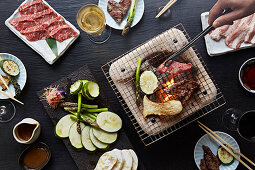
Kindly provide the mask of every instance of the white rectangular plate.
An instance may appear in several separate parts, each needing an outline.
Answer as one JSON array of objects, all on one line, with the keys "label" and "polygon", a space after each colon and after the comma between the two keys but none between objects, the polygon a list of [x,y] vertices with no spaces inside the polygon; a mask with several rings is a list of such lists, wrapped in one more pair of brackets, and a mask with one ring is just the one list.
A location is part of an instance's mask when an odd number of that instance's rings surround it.
[{"label": "white rectangular plate", "polygon": [[[5,21],[5,25],[15,34],[21,39],[29,46],[44,58],[49,64],[53,64],[58,58],[64,54],[64,53],[69,47],[78,37],[80,35],[80,31],[77,29],[68,21],[62,16],[63,17],[65,21],[72,29],[78,33],[79,34],[75,37],[70,38],[62,42],[58,42],[57,40],[58,52],[58,56],[55,56],[55,55],[50,48],[47,43],[46,40],[30,41],[28,41],[24,35],[20,34],[20,32],[13,27],[9,22],[16,18],[20,16],[20,14],[17,8],[11,16]],[[54,10],[47,2],[43,0],[43,2],[49,6],[57,15],[61,16],[61,15]],[[32,0],[25,0],[21,5],[25,4],[23,3],[34,1]]]},{"label": "white rectangular plate", "polygon": [[[209,34],[208,33],[205,37],[205,41],[207,50],[209,56],[216,56],[228,53],[229,52],[234,52],[242,49],[254,47],[255,45],[244,43],[243,42],[238,50],[235,50],[229,47],[225,44],[225,38],[223,38],[219,41],[212,40]],[[209,12],[205,12],[201,14],[202,29],[204,30],[209,26],[208,22]]]}]

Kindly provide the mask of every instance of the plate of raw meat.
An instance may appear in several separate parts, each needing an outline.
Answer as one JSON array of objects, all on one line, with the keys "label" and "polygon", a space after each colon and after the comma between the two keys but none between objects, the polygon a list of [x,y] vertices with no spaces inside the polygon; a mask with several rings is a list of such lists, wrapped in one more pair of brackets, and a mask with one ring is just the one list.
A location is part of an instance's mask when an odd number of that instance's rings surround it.
[{"label": "plate of raw meat", "polygon": [[[255,14],[250,15],[250,16],[234,21],[233,25],[225,25],[221,27],[217,28],[205,36],[205,40],[207,51],[210,56],[215,56],[224,54],[229,52],[233,52],[241,49],[250,48],[255,46]],[[209,12],[205,12],[201,14],[202,29],[204,30],[208,25],[208,22]]]},{"label": "plate of raw meat", "polygon": [[[60,56],[62,56],[72,43],[76,40],[80,33],[75,27],[62,16],[53,9],[46,1],[42,0],[25,0],[14,12],[5,22],[6,26],[29,46],[44,58],[49,64],[53,64]],[[55,51],[51,49],[47,43],[46,39],[55,39],[55,41],[57,46]]]},{"label": "plate of raw meat", "polygon": [[[129,12],[131,3],[132,0],[99,0],[98,6],[103,10],[106,18],[106,24],[112,28],[120,30],[122,30],[124,27],[126,25]],[[135,13],[135,14],[131,27],[135,26],[141,19],[143,15],[144,11],[144,0],[137,0],[136,4]]]}]

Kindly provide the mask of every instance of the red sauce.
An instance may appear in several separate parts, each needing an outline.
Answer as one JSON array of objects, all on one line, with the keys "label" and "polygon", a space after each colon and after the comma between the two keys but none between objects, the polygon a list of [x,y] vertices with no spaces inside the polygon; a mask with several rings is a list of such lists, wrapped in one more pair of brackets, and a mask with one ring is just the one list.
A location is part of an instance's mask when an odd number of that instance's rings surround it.
[{"label": "red sauce", "polygon": [[244,68],[241,72],[241,78],[243,82],[244,85],[249,89],[255,90],[255,62],[252,62],[250,63],[246,66]]},{"label": "red sauce", "polygon": [[36,125],[32,124],[22,123],[24,124],[20,124],[17,128],[17,135],[20,140],[28,141],[31,137],[34,129],[35,129]]}]

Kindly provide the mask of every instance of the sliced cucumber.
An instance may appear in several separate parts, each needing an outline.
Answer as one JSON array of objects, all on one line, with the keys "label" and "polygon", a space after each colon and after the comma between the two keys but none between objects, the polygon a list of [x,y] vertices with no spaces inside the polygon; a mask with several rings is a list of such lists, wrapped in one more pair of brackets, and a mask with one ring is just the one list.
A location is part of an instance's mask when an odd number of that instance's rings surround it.
[{"label": "sliced cucumber", "polygon": [[1,67],[3,70],[3,71],[9,75],[13,76],[17,76],[20,72],[19,67],[14,61],[10,60],[2,60],[1,63]]},{"label": "sliced cucumber", "polygon": [[141,74],[140,81],[140,87],[142,91],[146,94],[153,94],[155,89],[157,89],[158,85],[158,80],[155,74],[151,71],[145,71]]},{"label": "sliced cucumber", "polygon": [[94,100],[96,98],[93,98],[88,95],[87,94],[85,88],[85,86],[83,86],[82,89],[82,94],[85,99],[90,100]]},{"label": "sliced cucumber", "polygon": [[96,138],[100,141],[107,144],[110,144],[116,141],[117,139],[118,134],[116,132],[112,133],[106,132],[102,130],[97,128],[93,128],[93,133]]},{"label": "sliced cucumber", "polygon": [[107,132],[116,132],[121,129],[122,125],[122,121],[120,117],[116,114],[112,112],[103,112],[99,113],[96,119],[97,124],[98,124],[101,129]]},{"label": "sliced cucumber", "polygon": [[93,100],[95,98],[99,96],[99,87],[97,83],[90,81],[86,82],[83,86],[82,91],[83,96],[89,100]]},{"label": "sliced cucumber", "polygon": [[93,133],[93,129],[91,127],[90,130],[90,138],[92,142],[97,148],[102,149],[106,149],[110,146],[107,144],[103,143],[96,138]]},{"label": "sliced cucumber", "polygon": [[[229,165],[233,163],[234,161],[234,157],[226,150],[221,146],[219,146],[217,153],[217,155],[221,163],[225,165]],[[230,149],[233,154],[233,150],[229,147],[226,145],[225,146],[229,149]]]},{"label": "sliced cucumber", "polygon": [[71,85],[70,89],[70,93],[74,95],[81,91],[81,90],[83,86],[83,82],[79,80],[75,82]]},{"label": "sliced cucumber", "polygon": [[87,127],[83,128],[81,135],[81,138],[82,144],[86,150],[93,152],[94,151],[97,149],[93,143],[92,142],[90,138],[90,131],[91,127],[89,126],[85,126]]},{"label": "sliced cucumber", "polygon": [[71,119],[71,115],[72,116],[70,113],[69,115],[67,115],[61,118],[58,122],[55,127],[55,133],[57,137],[64,138],[69,136],[69,132],[70,128],[75,121]]},{"label": "sliced cucumber", "polygon": [[[69,133],[69,138],[71,145],[75,148],[79,150],[79,149],[83,148],[83,146],[81,140],[81,136],[77,131],[77,122],[75,122],[75,124],[74,122],[70,128]],[[81,123],[80,121],[80,127],[82,131],[85,126],[84,123]]]}]

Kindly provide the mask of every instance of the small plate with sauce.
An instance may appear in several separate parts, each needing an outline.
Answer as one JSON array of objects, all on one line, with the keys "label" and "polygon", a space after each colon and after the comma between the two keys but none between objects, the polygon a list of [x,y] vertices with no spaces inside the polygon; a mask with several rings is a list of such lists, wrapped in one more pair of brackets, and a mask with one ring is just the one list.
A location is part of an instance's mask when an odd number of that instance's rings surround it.
[{"label": "small plate with sauce", "polygon": [[252,58],[243,63],[239,71],[239,80],[243,88],[249,92],[250,92],[255,94],[255,58]]},{"label": "small plate with sauce", "polygon": [[22,170],[39,170],[43,168],[49,161],[51,156],[51,153],[49,147],[44,143],[41,142],[34,144],[29,147],[25,150],[23,152],[20,156],[19,159],[19,164]]}]

